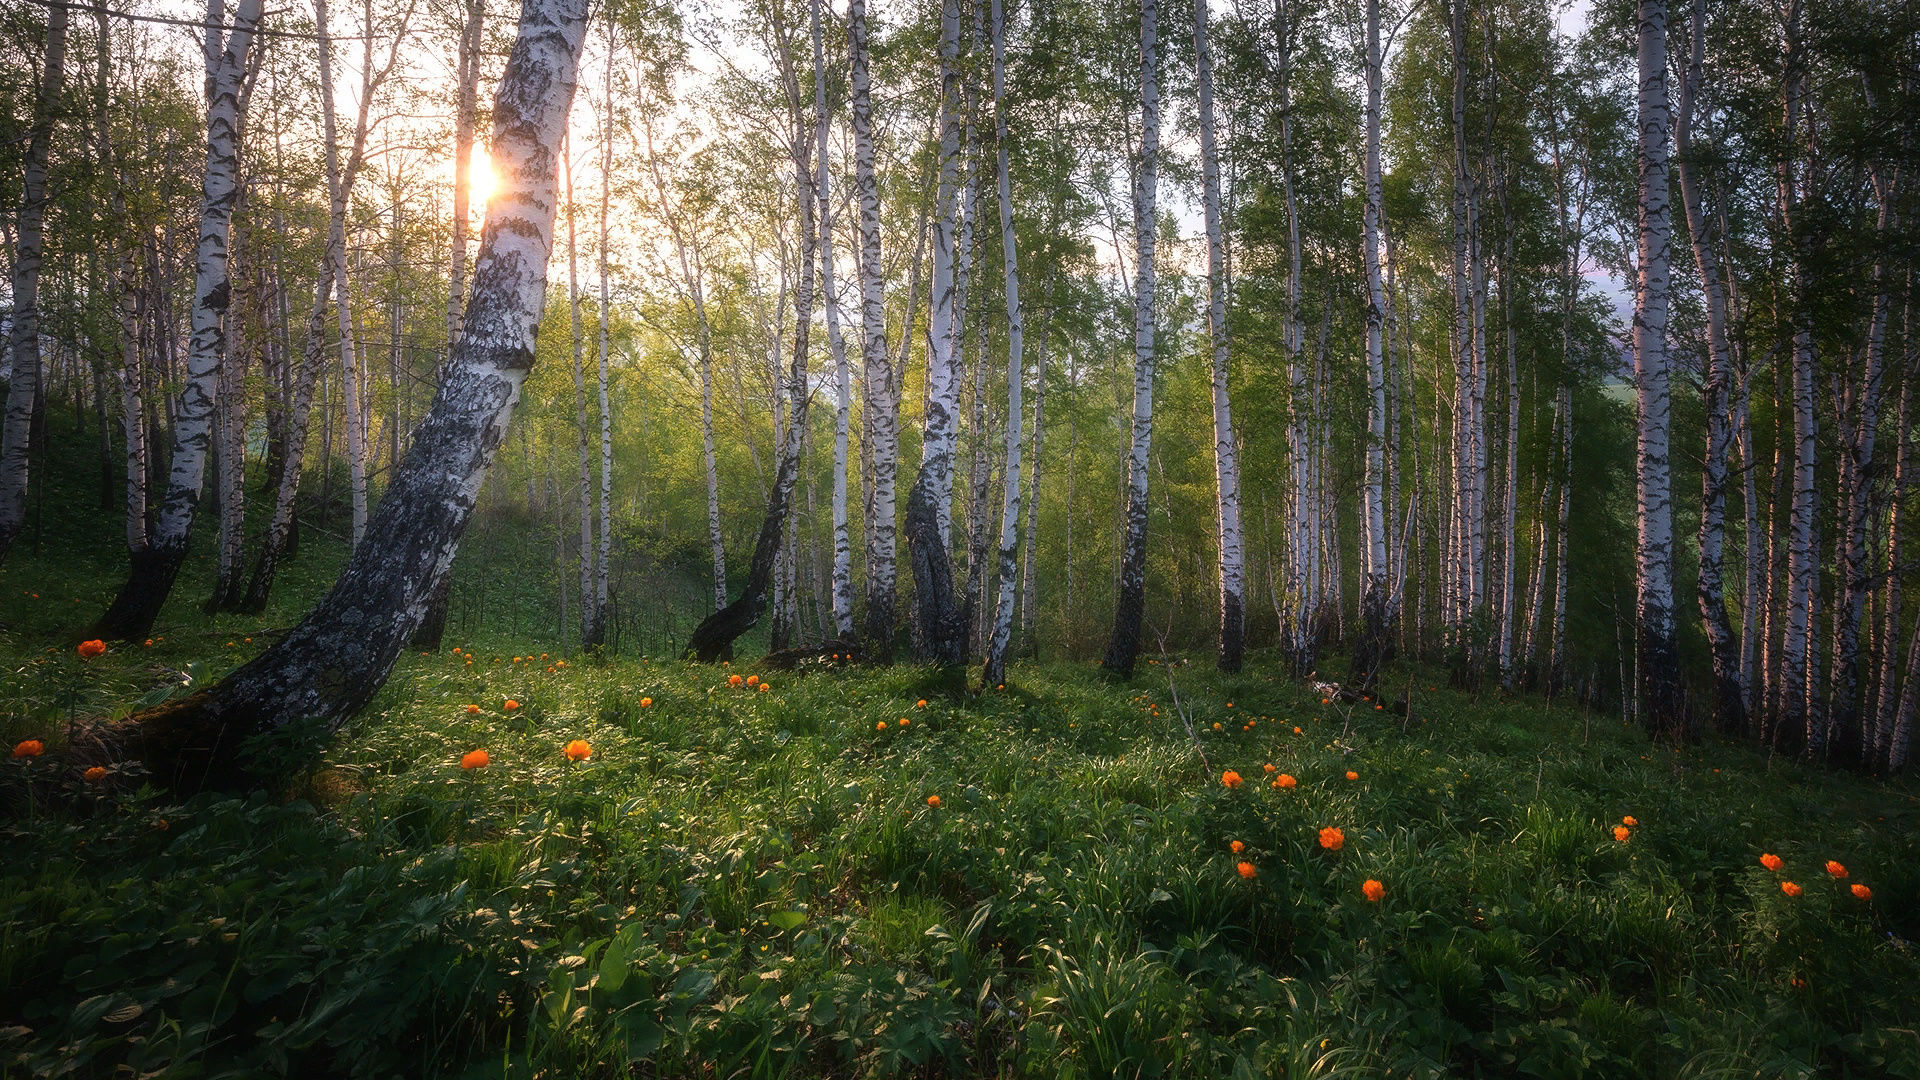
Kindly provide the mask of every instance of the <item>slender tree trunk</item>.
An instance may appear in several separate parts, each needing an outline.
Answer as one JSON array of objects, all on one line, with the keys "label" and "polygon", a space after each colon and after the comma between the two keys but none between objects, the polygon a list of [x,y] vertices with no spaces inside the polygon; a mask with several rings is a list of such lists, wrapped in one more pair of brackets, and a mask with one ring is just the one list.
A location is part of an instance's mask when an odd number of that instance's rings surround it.
[{"label": "slender tree trunk", "polygon": [[576,424],[579,483],[578,516],[580,538],[579,583],[581,606],[581,644],[584,649],[603,645],[604,631],[603,613],[595,607],[596,553],[593,531],[593,516],[592,450],[589,432],[590,421],[583,368],[584,333],[581,315],[575,212],[572,178],[572,147],[570,138],[562,150],[562,175],[564,188],[570,322],[571,372],[576,393]]},{"label": "slender tree trunk", "polygon": [[1731,388],[1734,370],[1727,326],[1726,301],[1694,171],[1691,134],[1696,100],[1705,61],[1706,0],[1693,0],[1689,56],[1680,89],[1677,121],[1674,133],[1675,164],[1688,231],[1702,282],[1708,344],[1707,370],[1702,392],[1707,426],[1707,443],[1702,474],[1702,515],[1699,538],[1700,564],[1697,597],[1710,648],[1714,675],[1713,715],[1717,729],[1732,735],[1744,732],[1746,721],[1738,642],[1733,634],[1724,598],[1724,560],[1728,465],[1732,435]]},{"label": "slender tree trunk", "polygon": [[[251,733],[301,723],[332,729],[377,693],[425,610],[430,588],[452,559],[534,359],[535,332],[543,307],[557,193],[556,153],[573,95],[578,57],[585,30],[586,5],[576,0],[529,0],[522,9],[520,33],[495,98],[492,155],[501,182],[489,205],[465,332],[445,371],[431,409],[419,427],[369,529],[332,590],[306,618],[277,644],[210,689],[139,713],[108,732],[101,748],[145,761],[161,780],[191,786],[232,782],[241,743]],[[258,0],[245,0],[221,72],[239,69],[248,32],[258,16]]]},{"label": "slender tree trunk", "polygon": [[950,507],[959,386],[953,357],[957,346],[956,233],[963,146],[962,90],[959,66],[960,0],[942,0],[940,53],[942,93],[936,207],[932,232],[933,262],[928,338],[927,402],[920,468],[907,500],[906,529],[915,586],[915,604],[920,644],[928,660],[948,667],[964,663],[966,626],[953,598],[950,550]]},{"label": "slender tree trunk", "polygon": [[[364,536],[367,518],[366,440],[360,365],[354,341],[346,232],[350,193],[340,162],[332,75],[331,42],[328,29],[327,0],[314,0],[320,55],[319,68],[327,180],[330,196],[329,251],[334,263],[335,309],[340,337],[339,345],[343,376],[344,414],[351,520],[350,542],[356,549]],[[356,129],[352,159],[359,158],[364,139],[364,119]],[[363,95],[360,116],[365,117],[368,105]]]},{"label": "slender tree trunk", "polygon": [[1209,322],[1212,367],[1211,382],[1215,466],[1220,618],[1218,669],[1237,673],[1243,665],[1245,642],[1245,559],[1241,512],[1240,471],[1229,394],[1230,349],[1226,323],[1226,251],[1223,233],[1221,186],[1214,117],[1212,57],[1207,34],[1207,0],[1195,0],[1195,39],[1205,223],[1208,244]]},{"label": "slender tree trunk", "polygon": [[1283,196],[1287,215],[1288,274],[1282,339],[1287,354],[1289,491],[1287,526],[1286,598],[1280,626],[1281,644],[1295,677],[1304,677],[1314,670],[1316,662],[1312,627],[1315,605],[1312,598],[1317,576],[1317,536],[1311,482],[1312,477],[1306,366],[1303,354],[1304,332],[1300,309],[1300,286],[1302,266],[1299,213],[1295,197],[1291,140],[1292,126],[1290,91],[1292,29],[1288,22],[1289,0],[1277,0],[1275,34],[1278,51],[1276,98],[1280,116]]},{"label": "slender tree trunk", "polygon": [[853,610],[852,555],[847,505],[849,444],[852,389],[851,374],[841,331],[839,305],[833,265],[833,218],[829,171],[826,69],[821,18],[821,0],[811,0],[810,25],[814,65],[815,146],[821,280],[829,342],[834,368],[835,415],[834,458],[831,501],[833,554],[830,589],[833,626],[837,637],[850,640],[854,633]]},{"label": "slender tree trunk", "polygon": [[599,298],[598,325],[598,394],[600,458],[600,485],[598,515],[598,544],[593,602],[599,644],[606,644],[612,546],[613,427],[610,396],[610,230],[609,221],[612,174],[612,142],[614,125],[612,68],[615,52],[612,27],[609,21],[604,89],[608,98],[601,133],[601,156],[598,254]]},{"label": "slender tree trunk", "polygon": [[238,190],[240,97],[255,29],[261,17],[262,0],[242,0],[219,58],[210,63],[207,153],[197,245],[191,343],[186,381],[174,422],[170,473],[159,521],[145,549],[133,554],[129,579],[92,630],[97,637],[135,641],[147,637],[186,557],[192,523],[203,485],[215,397],[226,350],[225,318],[230,298],[228,247],[232,213]]},{"label": "slender tree trunk", "polygon": [[1367,35],[1363,246],[1367,291],[1365,344],[1368,376],[1368,421],[1365,457],[1365,481],[1362,501],[1364,536],[1361,565],[1361,637],[1354,654],[1350,681],[1370,690],[1391,653],[1393,612],[1389,593],[1387,519],[1390,509],[1384,502],[1387,402],[1383,350],[1386,304],[1383,290],[1380,235],[1383,201],[1380,154],[1383,81],[1379,0],[1365,0]]},{"label": "slender tree trunk", "polygon": [[1572,436],[1573,418],[1570,387],[1562,385],[1559,395],[1565,420],[1561,432],[1561,470],[1556,543],[1555,594],[1551,636],[1550,693],[1565,686],[1568,680],[1565,652],[1565,627],[1570,565],[1570,535],[1569,531],[1571,483],[1573,474],[1572,457]]},{"label": "slender tree trunk", "polygon": [[[862,353],[864,369],[863,413],[868,475],[866,538],[866,635],[871,653],[883,662],[891,659],[895,617],[897,540],[896,533],[900,387],[888,352],[878,190],[869,71],[868,24],[865,0],[850,0],[848,19],[852,89],[850,110],[855,149],[855,194],[859,207]],[[905,333],[910,333],[913,315],[910,299]],[[910,296],[917,291],[917,280],[911,283]]]},{"label": "slender tree trunk", "polygon": [[1009,166],[1009,129],[1005,99],[1005,26],[1001,0],[991,0],[993,97],[996,128],[997,187],[1008,329],[1008,406],[1003,474],[1003,491],[995,605],[982,676],[982,689],[996,687],[1004,683],[1014,613],[1021,500],[1021,469],[1024,365],[1023,354],[1024,335]]},{"label": "slender tree trunk", "polygon": [[1027,655],[1037,659],[1039,655],[1037,628],[1038,519],[1044,446],[1043,442],[1047,380],[1046,365],[1050,342],[1052,287],[1049,283],[1035,357],[1035,399],[1030,474],[1025,500],[1025,516],[1020,618],[1022,646]]},{"label": "slender tree trunk", "polygon": [[48,161],[62,86],[69,14],[65,6],[48,6],[47,42],[24,165],[24,191],[17,215],[16,250],[12,270],[12,301],[9,386],[4,418],[0,423],[0,563],[4,561],[25,522],[35,403],[41,394],[42,367],[38,286],[44,250],[44,226],[48,197]]},{"label": "slender tree trunk", "polygon": [[1789,249],[1788,284],[1792,341],[1792,412],[1795,445],[1790,518],[1787,534],[1787,607],[1780,671],[1782,686],[1781,722],[1792,738],[1803,739],[1802,748],[1811,757],[1825,756],[1825,736],[1809,696],[1814,606],[1816,601],[1815,480],[1817,427],[1815,393],[1816,365],[1799,212],[1800,185],[1797,172],[1804,79],[1799,0],[1788,0],[1784,86],[1785,148],[1779,168],[1779,198],[1782,223]]},{"label": "slender tree trunk", "polygon": [[[325,337],[329,298],[332,288],[333,261],[330,257],[323,260],[313,306],[308,317],[304,354],[295,383],[288,417],[285,456],[266,533],[244,597],[237,609],[246,614],[259,614],[265,610],[280,562],[292,555],[297,498],[306,448],[316,383],[325,361]],[[328,467],[327,456],[323,451],[322,468]]]},{"label": "slender tree trunk", "polygon": [[148,447],[143,365],[140,344],[141,298],[137,278],[136,246],[129,242],[124,251],[118,272],[121,361],[120,375],[121,417],[125,448],[125,531],[129,553],[142,553],[148,545],[147,500]]},{"label": "slender tree trunk", "polygon": [[1157,181],[1159,146],[1159,118],[1157,0],[1141,0],[1141,85],[1142,137],[1133,194],[1136,255],[1134,311],[1134,383],[1131,442],[1127,472],[1126,529],[1114,623],[1103,666],[1110,675],[1122,679],[1131,678],[1140,647],[1140,634],[1145,604],[1149,462],[1153,424],[1156,319],[1154,305],[1156,282]]}]

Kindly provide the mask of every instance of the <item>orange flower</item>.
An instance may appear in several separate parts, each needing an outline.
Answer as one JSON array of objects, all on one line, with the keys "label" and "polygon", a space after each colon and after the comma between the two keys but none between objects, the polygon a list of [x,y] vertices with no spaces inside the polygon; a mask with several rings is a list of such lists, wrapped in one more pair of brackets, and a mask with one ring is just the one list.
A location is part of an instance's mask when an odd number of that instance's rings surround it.
[{"label": "orange flower", "polygon": [[106,646],[103,640],[94,639],[81,642],[77,647],[77,654],[86,660],[105,654]]},{"label": "orange flower", "polygon": [[1781,889],[1788,897],[1797,898],[1801,895],[1803,891],[1802,887],[1791,881],[1786,881],[1781,883]]},{"label": "orange flower", "polygon": [[1870,900],[1872,897],[1872,892],[1870,888],[1863,884],[1856,883],[1851,886],[1852,895],[1861,900]]},{"label": "orange flower", "polygon": [[883,720],[876,723],[876,730],[884,731],[889,727],[886,721]]},{"label": "orange flower", "polygon": [[1843,879],[1849,876],[1849,872],[1845,866],[1837,861],[1830,860],[1824,865],[1827,871],[1834,879]]},{"label": "orange flower", "polygon": [[917,708],[922,708],[926,707],[928,703],[926,699],[918,699],[915,706]]},{"label": "orange flower", "polygon": [[927,805],[936,808],[941,805],[941,798],[937,795],[930,795],[927,799]]},{"label": "orange flower", "polygon": [[650,708],[653,703],[653,699],[650,697],[643,697],[640,701],[640,707],[645,708]]},{"label": "orange flower", "polygon": [[507,699],[504,703],[504,708],[509,711],[517,709],[520,707],[520,703],[513,699]]},{"label": "orange flower", "polygon": [[1615,826],[1612,830],[1613,835],[1617,842],[1624,843],[1628,842],[1630,835],[1630,830],[1624,826]]},{"label": "orange flower", "polygon": [[512,659],[512,663],[519,663],[522,661],[522,657],[518,656],[514,656]]},{"label": "orange flower", "polygon": [[1294,734],[1299,735],[1303,733],[1301,727],[1296,726],[1292,729]]},{"label": "orange flower", "polygon": [[761,692],[769,692],[771,689],[770,683],[763,682],[759,684],[758,690]]},{"label": "orange flower", "polygon": [[481,708],[476,704],[469,704],[465,706],[467,714],[477,714],[481,712]]},{"label": "orange flower", "polygon": [[1219,731],[1223,730],[1223,726],[1220,722],[1216,722],[1212,724],[1212,730]]},{"label": "orange flower", "polygon": [[1269,774],[1271,774],[1277,771],[1277,767],[1270,763],[1264,765],[1264,771]]},{"label": "orange flower", "polygon": [[1783,867],[1783,860],[1778,856],[1771,853],[1763,853],[1760,858],[1760,863],[1768,870],[1777,872]]},{"label": "orange flower", "polygon": [[144,643],[145,646],[149,647],[153,646],[155,640],[151,639],[146,639]]},{"label": "orange flower", "polygon": [[1344,846],[1344,832],[1338,827],[1325,827],[1319,830],[1319,842],[1322,848],[1331,851],[1338,851]]},{"label": "orange flower", "polygon": [[1253,863],[1243,861],[1237,864],[1237,870],[1240,876],[1244,879],[1251,880],[1257,876],[1257,870]]},{"label": "orange flower", "polygon": [[1379,902],[1384,896],[1386,892],[1383,884],[1375,879],[1368,879],[1363,883],[1362,888],[1363,895],[1371,902]]},{"label": "orange flower", "polygon": [[744,681],[741,676],[736,674],[728,676],[728,684],[733,687],[738,687],[742,685]]},{"label": "orange flower", "polygon": [[1228,770],[1223,773],[1221,778],[1223,785],[1230,789],[1237,789],[1243,782],[1242,777],[1236,771]]},{"label": "orange flower", "polygon": [[1274,787],[1286,789],[1290,789],[1295,787],[1297,783],[1296,778],[1289,774],[1282,773],[1273,783]]},{"label": "orange flower", "polygon": [[41,741],[33,739],[29,739],[20,742],[13,749],[11,755],[15,759],[38,757],[44,752],[44,747]]},{"label": "orange flower", "polygon": [[1239,840],[1235,840],[1230,843],[1230,850],[1235,854],[1241,854],[1245,849],[1245,844]]},{"label": "orange flower", "polygon": [[490,763],[489,753],[484,749],[477,749],[467,752],[460,760],[460,768],[468,770],[487,767]]},{"label": "orange flower", "polygon": [[910,719],[902,717],[898,722],[901,727],[907,727],[910,723]]},{"label": "orange flower", "polygon": [[85,780],[90,783],[97,783],[105,780],[108,776],[108,772],[106,768],[97,765],[87,769],[83,775]]},{"label": "orange flower", "polygon": [[746,680],[746,685],[751,686],[757,686],[760,680],[758,675],[749,675]]},{"label": "orange flower", "polygon": [[1637,827],[1639,823],[1635,817],[1631,815],[1626,815],[1622,820],[1623,824],[1630,827]]},{"label": "orange flower", "polygon": [[564,751],[566,757],[572,761],[580,761],[589,758],[592,754],[592,748],[585,740],[575,739],[566,744]]},{"label": "orange flower", "polygon": [[1357,780],[1358,778],[1358,772],[1350,770],[1345,773],[1345,778],[1350,781]]}]

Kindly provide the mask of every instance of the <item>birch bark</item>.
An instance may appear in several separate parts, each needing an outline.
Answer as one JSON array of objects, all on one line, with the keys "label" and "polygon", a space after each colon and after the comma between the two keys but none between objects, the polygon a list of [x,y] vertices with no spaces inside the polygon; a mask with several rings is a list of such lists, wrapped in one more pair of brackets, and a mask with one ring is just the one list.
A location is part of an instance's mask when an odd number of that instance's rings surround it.
[{"label": "birch bark", "polygon": [[821,266],[821,289],[824,296],[828,338],[834,366],[835,412],[834,460],[832,482],[832,532],[831,611],[835,634],[844,641],[853,638],[852,558],[847,506],[851,376],[841,329],[833,260],[833,210],[830,192],[828,142],[828,103],[820,0],[810,3],[811,38],[814,66],[816,196],[819,208],[819,242]]},{"label": "birch bark", "polygon": [[992,88],[995,119],[997,191],[1003,260],[1005,301],[1008,321],[1008,413],[1005,436],[1005,457],[995,606],[982,677],[982,689],[998,687],[1004,683],[1018,579],[1017,550],[1021,504],[1022,401],[1024,329],[1009,167],[1009,130],[1005,92],[1005,30],[1002,0],[991,0]]},{"label": "birch bark", "polygon": [[1366,0],[1367,48],[1364,168],[1363,255],[1368,288],[1365,327],[1368,391],[1368,420],[1365,456],[1365,481],[1362,501],[1364,538],[1361,565],[1361,638],[1353,657],[1350,682],[1371,690],[1390,655],[1392,639],[1388,573],[1387,516],[1389,509],[1384,503],[1387,405],[1383,350],[1386,305],[1383,292],[1380,236],[1383,198],[1381,171],[1381,118],[1383,82],[1379,0]]},{"label": "birch bark", "polygon": [[1230,347],[1226,325],[1227,275],[1218,148],[1214,115],[1212,54],[1208,36],[1207,0],[1195,0],[1194,24],[1205,225],[1207,235],[1209,296],[1208,315],[1211,350],[1211,392],[1215,464],[1220,621],[1217,667],[1223,672],[1236,673],[1243,667],[1245,639],[1245,558],[1241,511],[1240,470],[1232,418],[1229,385]]},{"label": "birch bark", "polygon": [[[851,73],[851,122],[855,147],[855,193],[858,204],[860,252],[864,441],[870,479],[867,495],[866,548],[866,638],[878,659],[890,659],[895,620],[897,480],[899,461],[898,437],[900,387],[888,353],[878,191],[869,68],[869,29],[865,0],[849,0],[849,32]],[[907,318],[910,325],[913,315],[910,300]]]}]

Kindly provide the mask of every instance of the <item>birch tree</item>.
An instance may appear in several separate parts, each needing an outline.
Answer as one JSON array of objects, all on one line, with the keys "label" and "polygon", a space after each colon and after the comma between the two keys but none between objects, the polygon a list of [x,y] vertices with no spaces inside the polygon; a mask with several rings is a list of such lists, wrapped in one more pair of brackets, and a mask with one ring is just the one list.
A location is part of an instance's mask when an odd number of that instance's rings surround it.
[{"label": "birch tree", "polygon": [[[453,558],[535,358],[535,336],[542,311],[557,206],[558,148],[572,101],[587,12],[581,0],[527,0],[494,104],[491,152],[499,182],[487,209],[462,338],[445,368],[438,391],[360,545],[330,592],[303,621],[271,648],[205,691],[136,713],[108,740],[168,781],[215,785],[237,774],[236,754],[246,735],[299,722],[335,727],[376,694],[426,609],[431,586]],[[245,37],[258,17],[259,0],[244,0],[220,68],[223,89],[244,58]],[[218,99],[231,109],[230,92]]]},{"label": "birch tree", "polygon": [[41,391],[42,361],[40,338],[39,282],[44,249],[44,226],[48,201],[48,160],[64,78],[64,65],[69,14],[65,5],[49,5],[46,46],[23,170],[24,188],[16,222],[16,248],[13,263],[9,383],[4,419],[0,421],[0,563],[5,560],[26,519],[33,414]]},{"label": "birch tree", "polygon": [[852,559],[847,504],[851,377],[840,325],[838,295],[834,276],[833,255],[833,213],[829,181],[827,88],[820,0],[810,0],[810,24],[814,71],[816,178],[821,268],[821,289],[824,297],[829,344],[834,366],[835,415],[834,454],[831,501],[833,553],[831,583],[832,614],[836,635],[844,641],[853,638],[853,612]]},{"label": "birch tree", "polygon": [[1379,0],[1366,0],[1367,57],[1364,166],[1365,204],[1363,223],[1363,260],[1367,280],[1366,343],[1369,394],[1363,503],[1364,536],[1361,600],[1361,638],[1352,662],[1352,681],[1364,688],[1373,687],[1391,649],[1391,610],[1386,519],[1390,509],[1384,502],[1387,403],[1383,348],[1386,307],[1382,279],[1381,248],[1382,189],[1380,145],[1383,80]]},{"label": "birch tree", "polygon": [[[863,371],[864,441],[868,475],[866,539],[866,635],[871,650],[882,660],[891,658],[896,588],[896,517],[900,386],[888,353],[880,218],[869,65],[869,27],[865,0],[850,0],[848,17],[851,76],[851,119],[855,158],[855,196],[858,204],[859,258]],[[910,298],[906,331],[910,333],[913,316]]]},{"label": "birch tree", "polygon": [[1003,491],[996,577],[996,599],[982,676],[983,689],[1004,684],[1018,581],[1017,551],[1021,508],[1023,346],[1024,330],[1009,162],[1009,130],[1005,92],[1005,27],[1002,0],[991,0],[992,91],[995,120],[996,173],[1007,320],[1007,350],[1008,408],[1004,447]]},{"label": "birch tree", "polygon": [[132,641],[147,637],[185,559],[205,475],[215,399],[227,347],[225,319],[231,294],[228,252],[233,207],[238,194],[241,91],[255,32],[262,16],[262,0],[242,0],[222,45],[217,29],[207,30],[208,92],[206,155],[196,249],[190,344],[185,383],[174,418],[171,466],[158,522],[145,549],[133,553],[129,578],[92,630],[97,637]]},{"label": "birch tree", "polygon": [[1156,319],[1154,307],[1159,123],[1157,0],[1141,0],[1140,69],[1142,133],[1133,192],[1135,240],[1134,317],[1134,380],[1130,447],[1127,466],[1126,528],[1113,628],[1102,666],[1110,675],[1122,679],[1130,678],[1138,655],[1145,604],[1149,465],[1153,424]]},{"label": "birch tree", "polygon": [[1642,724],[1652,733],[1677,738],[1683,734],[1685,703],[1680,677],[1674,598],[1673,508],[1671,503],[1670,440],[1671,435],[1670,366],[1666,337],[1669,300],[1671,228],[1668,179],[1669,127],[1666,0],[1638,0],[1639,243],[1633,337],[1637,426],[1636,478],[1637,564],[1637,648]]},{"label": "birch tree", "polygon": [[1241,519],[1240,472],[1228,384],[1230,352],[1226,322],[1227,294],[1225,241],[1222,217],[1222,199],[1213,94],[1213,63],[1207,25],[1207,0],[1195,0],[1194,25],[1205,226],[1207,235],[1209,300],[1208,311],[1212,364],[1211,387],[1216,495],[1220,616],[1218,669],[1232,674],[1243,666],[1245,639],[1245,558]]}]

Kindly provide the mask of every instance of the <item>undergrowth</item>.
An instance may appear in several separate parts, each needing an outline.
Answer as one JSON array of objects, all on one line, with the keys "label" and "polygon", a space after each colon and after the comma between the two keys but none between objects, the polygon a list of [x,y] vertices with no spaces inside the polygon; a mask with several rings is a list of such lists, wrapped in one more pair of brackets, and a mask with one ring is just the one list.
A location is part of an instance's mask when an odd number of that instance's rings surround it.
[{"label": "undergrowth", "polygon": [[372,708],[329,741],[317,765],[270,744],[253,748],[278,779],[265,791],[174,800],[130,770],[87,781],[61,762],[65,722],[179,690],[182,671],[210,678],[266,644],[223,630],[84,659],[22,631],[2,636],[7,740],[39,738],[47,753],[5,762],[0,877],[0,1056],[9,1075],[536,1077],[652,1076],[989,1075],[1084,1077],[1537,1076],[1920,1076],[1920,837],[1914,788],[1816,770],[1731,745],[1655,749],[1616,720],[1530,699],[1469,698],[1416,671],[1412,716],[1322,699],[1260,657],[1241,677],[1156,662],[1129,686],[1108,686],[1087,666],[1016,665],[1004,690],[953,698],[947,681],[914,667],[785,673],[640,660],[570,663],[497,639],[460,653],[406,657]]}]

